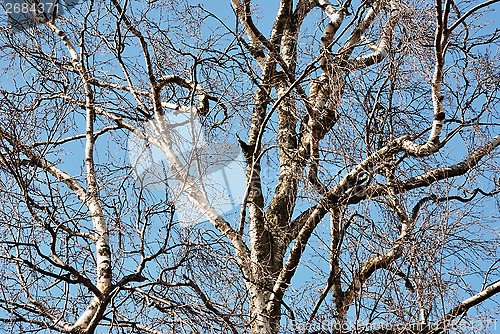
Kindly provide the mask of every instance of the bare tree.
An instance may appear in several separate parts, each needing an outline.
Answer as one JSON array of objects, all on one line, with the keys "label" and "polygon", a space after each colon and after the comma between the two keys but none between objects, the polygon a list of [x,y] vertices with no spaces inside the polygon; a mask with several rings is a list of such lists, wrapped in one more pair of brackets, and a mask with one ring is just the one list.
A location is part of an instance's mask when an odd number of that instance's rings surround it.
[{"label": "bare tree", "polygon": [[[410,1],[388,0],[330,2],[326,0],[276,0],[277,14],[261,13],[262,4],[241,0],[216,3],[226,10],[211,10],[184,0],[71,2],[64,14],[57,3],[31,1],[3,3],[8,15],[1,29],[2,77],[0,111],[1,272],[0,325],[5,332],[116,333],[393,333],[490,332],[500,310],[493,297],[500,291],[500,270],[498,217],[499,166],[496,148],[500,145],[498,98],[500,86],[499,30],[492,21],[497,1]],[[234,174],[239,155],[243,166],[241,183]],[[25,8],[30,25],[11,13]],[[239,201],[234,213],[219,203]],[[208,182],[217,171],[223,173],[224,182]],[[270,32],[258,28],[272,22]]]}]

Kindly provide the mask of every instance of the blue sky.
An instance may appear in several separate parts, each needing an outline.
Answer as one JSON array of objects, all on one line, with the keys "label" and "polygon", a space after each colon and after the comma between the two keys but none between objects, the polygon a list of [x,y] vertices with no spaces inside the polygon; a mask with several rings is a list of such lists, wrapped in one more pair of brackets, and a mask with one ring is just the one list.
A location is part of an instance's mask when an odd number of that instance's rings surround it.
[{"label": "blue sky", "polygon": [[[311,241],[311,246],[305,254],[301,267],[294,278],[293,283],[294,287],[298,287],[315,276],[315,273],[306,269],[306,265],[318,266],[322,271],[327,272],[328,265],[326,261],[316,261],[319,257],[318,253],[324,256],[326,249],[318,236]],[[269,34],[276,11],[277,7],[277,1],[267,1],[259,4],[257,1],[259,9],[256,15],[259,19],[256,24],[266,36]],[[218,16],[225,19],[225,21],[230,27],[234,25],[234,16],[229,1],[208,1],[202,5],[208,10],[211,11]],[[462,139],[458,138],[449,143],[450,155],[450,160],[457,159],[461,159],[464,155],[465,142]],[[75,161],[71,159],[63,159],[61,167],[74,175],[81,173],[81,165],[82,161]],[[102,153],[101,148],[108,153],[119,150],[120,148],[111,143],[105,135],[98,142],[98,151]],[[71,153],[73,157],[79,157],[83,151],[83,142],[79,141],[65,146],[66,150]],[[325,220],[318,228],[317,234],[326,237],[328,229],[328,221]],[[270,173],[267,180],[271,186],[276,180],[276,173]],[[11,82],[3,79],[1,85],[6,88],[10,88]],[[98,153],[98,159],[104,162],[107,155]],[[496,209],[490,203],[485,208],[485,212]],[[478,280],[474,280],[470,282],[477,287],[482,283]],[[76,116],[79,124],[84,120],[80,117]],[[245,185],[239,184],[240,190]],[[193,5],[200,1],[192,1]],[[233,183],[231,178],[228,183]],[[300,206],[296,211],[301,211]],[[121,155],[126,152],[120,152]],[[272,193],[272,185],[270,189]]]}]

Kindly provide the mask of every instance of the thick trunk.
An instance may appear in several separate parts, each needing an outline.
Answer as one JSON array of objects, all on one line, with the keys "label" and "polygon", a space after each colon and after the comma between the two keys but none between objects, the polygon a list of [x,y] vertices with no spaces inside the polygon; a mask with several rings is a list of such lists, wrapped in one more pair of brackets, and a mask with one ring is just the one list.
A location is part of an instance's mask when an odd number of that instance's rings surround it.
[{"label": "thick trunk", "polygon": [[270,302],[270,298],[271,294],[267,291],[263,292],[259,290],[258,295],[261,297],[253,296],[252,295],[250,303],[251,325],[251,334],[278,334],[280,329],[281,309],[278,304],[278,307],[273,307],[270,312],[268,306]]},{"label": "thick trunk", "polygon": [[253,304],[253,309],[251,309],[252,315],[253,315],[251,321],[251,334],[274,334],[279,332],[274,330],[271,325],[269,317],[265,313],[265,306],[263,311],[259,306]]}]

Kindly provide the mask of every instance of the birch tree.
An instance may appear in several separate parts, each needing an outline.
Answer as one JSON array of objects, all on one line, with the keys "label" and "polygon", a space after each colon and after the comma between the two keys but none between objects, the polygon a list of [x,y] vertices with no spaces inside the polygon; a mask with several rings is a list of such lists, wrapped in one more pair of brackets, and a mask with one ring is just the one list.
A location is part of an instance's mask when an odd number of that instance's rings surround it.
[{"label": "birch tree", "polygon": [[[89,1],[78,4],[72,0],[64,13],[56,1],[48,12],[45,1],[17,2],[33,24],[14,27],[7,0],[0,34],[2,59],[0,118],[1,268],[0,321],[4,332],[75,333],[241,333],[264,334],[293,333],[491,333],[499,311],[495,296],[500,290],[498,210],[499,174],[499,30],[494,20],[498,1],[413,0],[332,1],[324,0],[276,0],[272,14],[266,5],[253,0],[236,0],[199,3],[181,0],[131,1]],[[130,158],[131,137],[145,145],[139,156],[154,148],[164,160],[154,172],[159,189],[146,186],[153,181],[137,176],[138,162]],[[233,176],[213,187],[204,181],[215,168],[222,168],[241,154],[244,179],[239,183]],[[184,155],[177,147],[180,126],[198,124],[192,151]],[[231,214],[216,202],[237,189],[237,211]],[[173,115],[184,115],[184,122],[169,123]]]}]

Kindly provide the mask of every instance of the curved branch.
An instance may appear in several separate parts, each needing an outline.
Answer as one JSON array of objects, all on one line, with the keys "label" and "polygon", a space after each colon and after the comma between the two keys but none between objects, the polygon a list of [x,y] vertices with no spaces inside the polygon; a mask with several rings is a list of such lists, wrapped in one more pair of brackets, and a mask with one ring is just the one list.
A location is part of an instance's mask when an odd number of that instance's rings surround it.
[{"label": "curved branch", "polygon": [[[394,188],[395,193],[403,193],[411,190],[428,186],[436,182],[454,177],[463,175],[476,166],[483,157],[490,153],[500,145],[500,135],[497,135],[486,144],[476,149],[463,160],[459,163],[451,166],[436,168],[423,174],[411,178],[407,180],[398,181],[397,187]],[[364,192],[351,197],[348,202],[350,204],[355,204],[367,198],[382,196],[387,195],[387,185],[377,185],[373,186],[367,187]]]},{"label": "curved branch", "polygon": [[264,68],[265,64],[265,56],[261,42],[252,28],[253,23],[250,14],[246,11],[245,7],[240,0],[231,0],[232,6],[236,15],[243,26],[248,37],[249,38],[250,44],[248,49],[250,53],[254,58],[262,69]]},{"label": "curved branch", "polygon": [[471,9],[457,20],[448,30],[451,32],[453,30],[459,25],[466,19],[471,15],[480,9],[488,6],[495,3],[499,2],[500,0],[490,0],[478,5]]},{"label": "curved branch", "polygon": [[371,54],[359,56],[353,60],[348,63],[347,67],[352,70],[356,70],[364,68],[378,63],[382,61],[387,55],[389,50],[392,32],[397,23],[399,19],[400,10],[395,1],[391,1],[390,10],[390,15],[389,19],[384,28],[381,36],[378,45],[369,45],[374,50]]},{"label": "curved branch", "polygon": [[186,276],[184,274],[184,279],[186,279],[186,284],[192,288],[200,298],[204,304],[206,308],[222,319],[224,322],[229,328],[233,334],[238,334],[238,332],[234,326],[229,319],[228,315],[224,314],[217,310],[206,296],[196,283],[195,283]]}]

